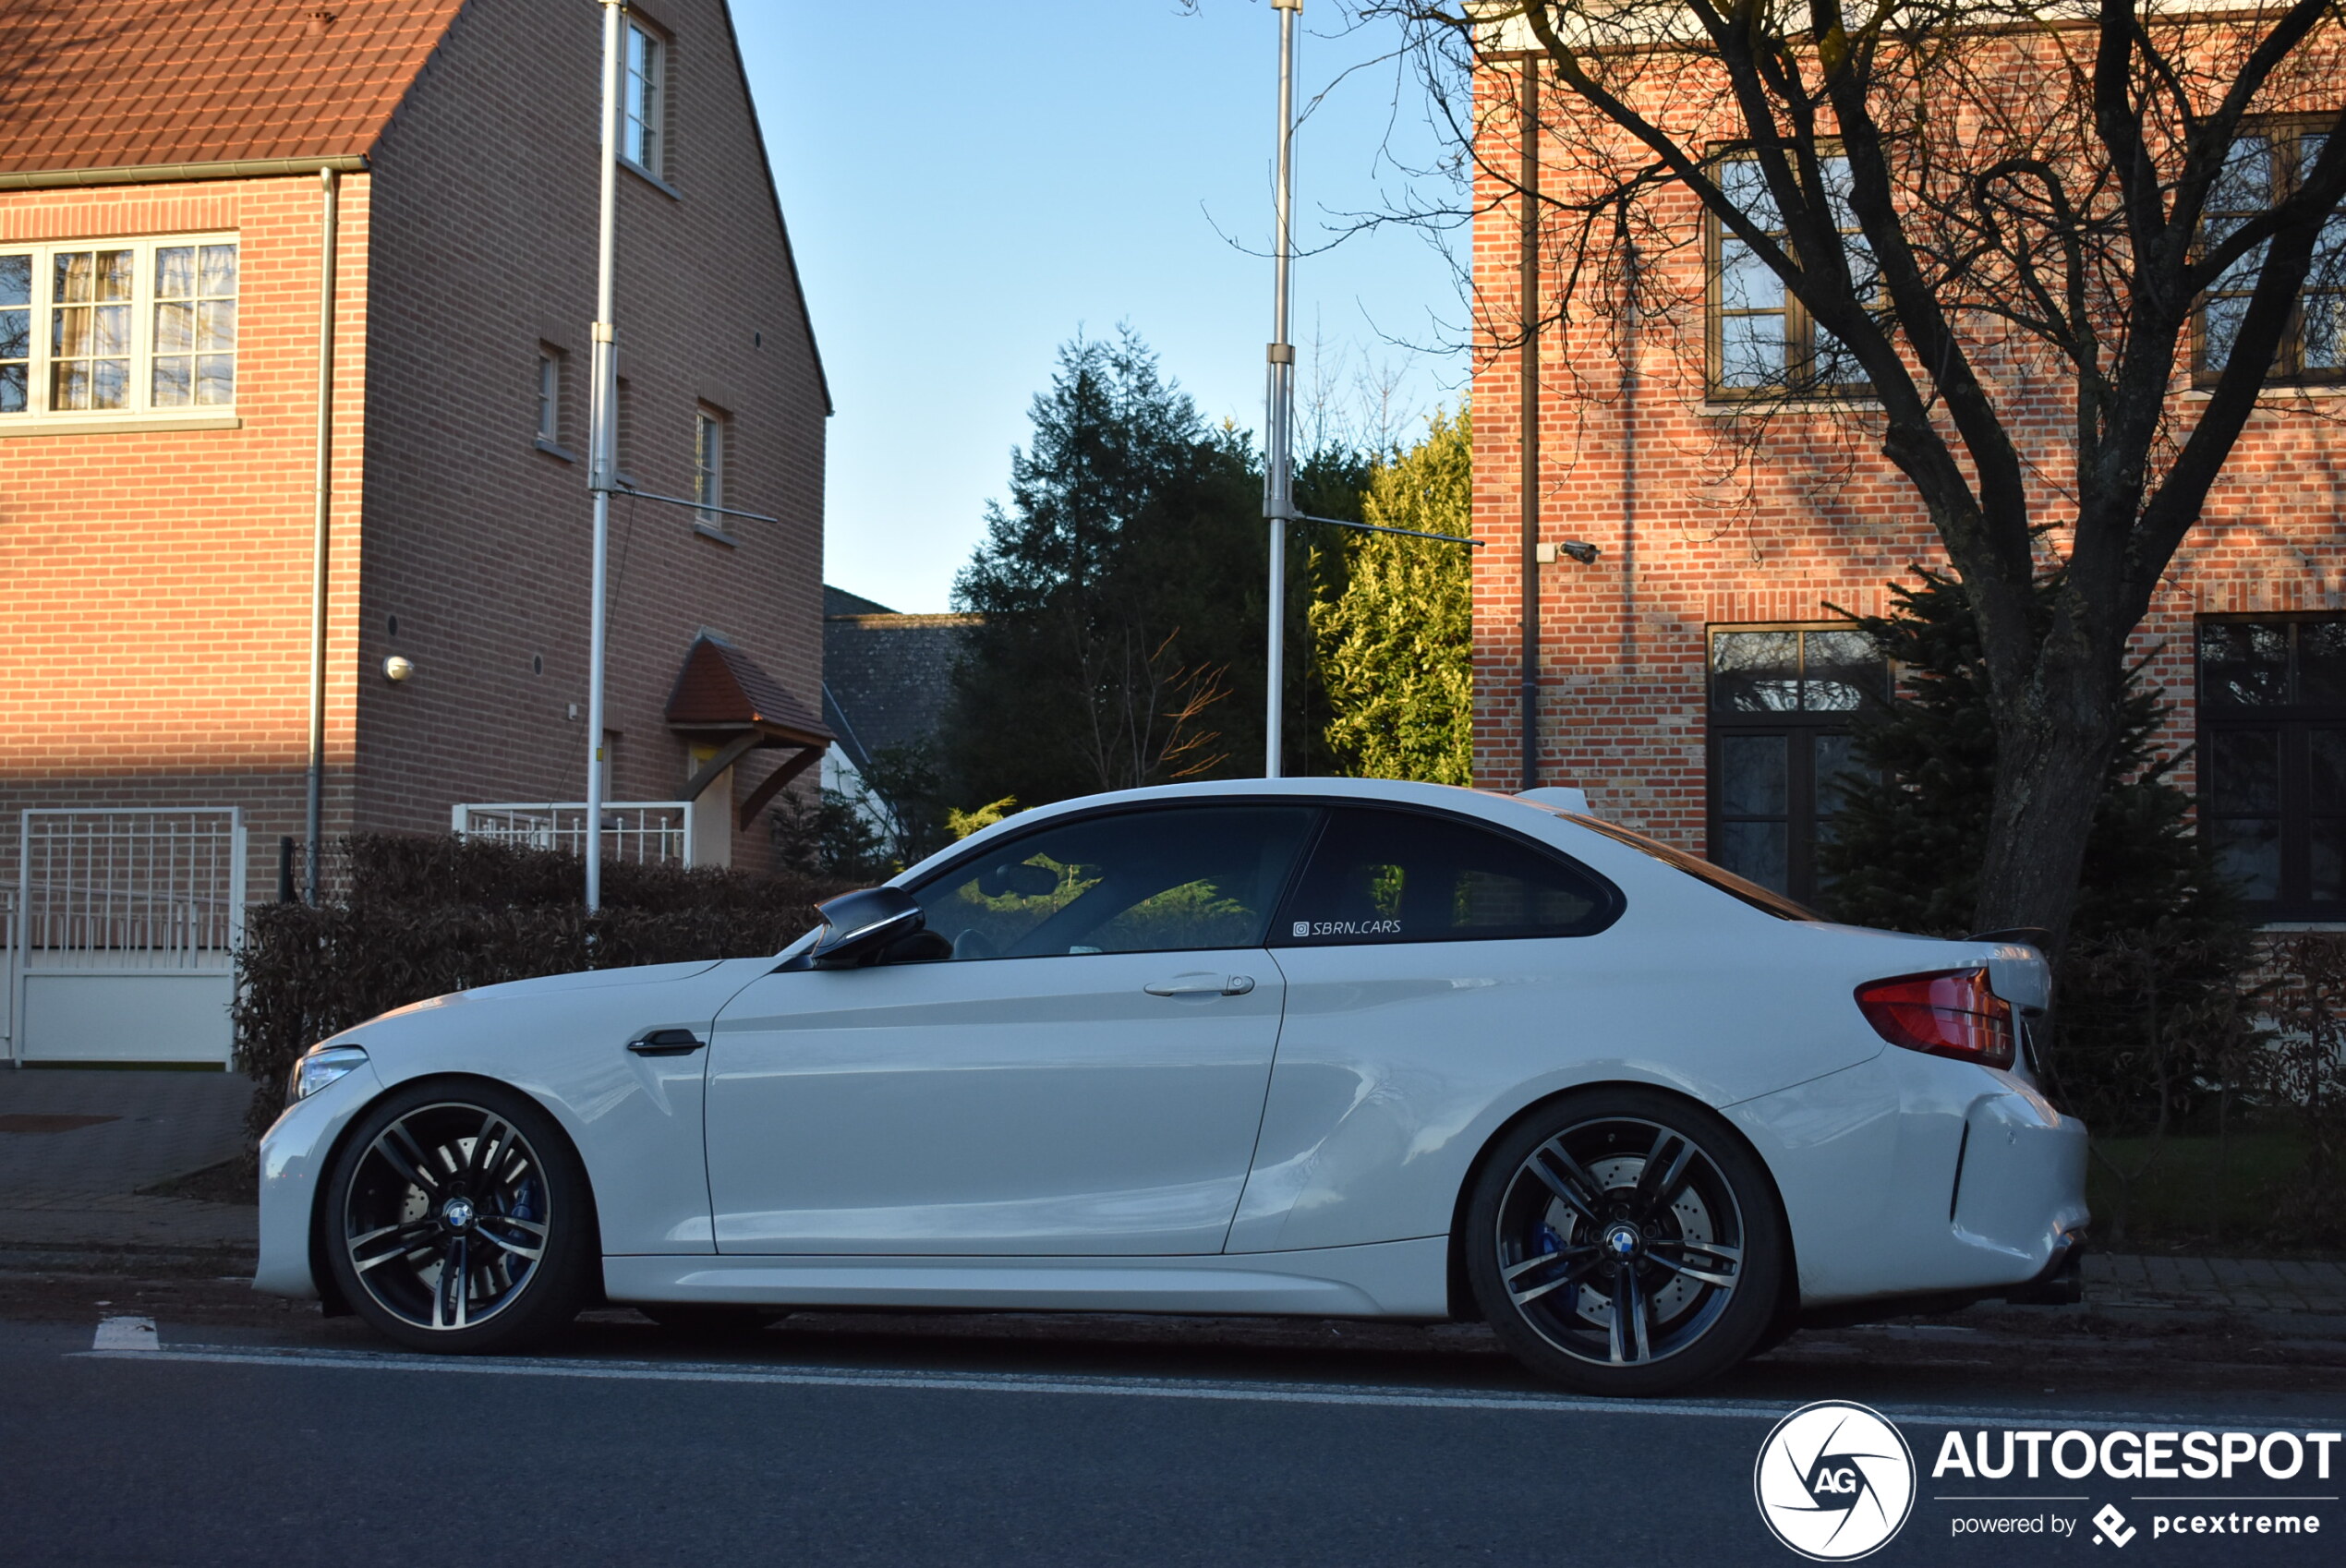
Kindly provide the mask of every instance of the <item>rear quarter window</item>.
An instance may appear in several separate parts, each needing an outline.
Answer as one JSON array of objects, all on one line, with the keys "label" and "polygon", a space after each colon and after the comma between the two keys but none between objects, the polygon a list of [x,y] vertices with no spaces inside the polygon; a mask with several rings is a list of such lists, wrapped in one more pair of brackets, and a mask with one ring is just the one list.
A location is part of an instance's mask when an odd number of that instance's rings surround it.
[{"label": "rear quarter window", "polygon": [[1421,812],[1338,806],[1332,810],[1294,890],[1272,922],[1272,945],[1289,947],[1588,935],[1611,925],[1622,910],[1619,889],[1586,866],[1530,841],[1465,820]]}]

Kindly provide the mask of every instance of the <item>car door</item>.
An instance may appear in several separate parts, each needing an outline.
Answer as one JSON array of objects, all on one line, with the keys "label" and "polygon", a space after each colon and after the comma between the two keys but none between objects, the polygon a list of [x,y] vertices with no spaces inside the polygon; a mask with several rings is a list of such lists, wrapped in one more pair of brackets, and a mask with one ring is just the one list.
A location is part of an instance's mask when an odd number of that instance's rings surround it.
[{"label": "car door", "polygon": [[1265,924],[1317,816],[1308,805],[1233,803],[1129,809],[1058,822],[996,843],[914,887],[930,929],[951,940],[952,958],[767,975],[738,995],[715,1021],[709,1074],[707,1150],[719,1251],[731,1253],[1166,1254],[1216,1252],[1222,1247],[1251,1161],[1281,1019],[1284,986],[1264,947]]},{"label": "car door", "polygon": [[1682,958],[1633,951],[1607,935],[1625,906],[1620,890],[1593,870],[1524,837],[1454,813],[1346,804],[1335,807],[1272,930],[1272,949],[1288,984],[1287,1015],[1252,1176],[1227,1246],[1234,1253],[1398,1241],[1448,1231],[1468,1152],[1459,1147],[1493,1095],[1564,1061],[1604,1059],[1637,1041],[1639,1012],[1672,977],[1650,966]]}]

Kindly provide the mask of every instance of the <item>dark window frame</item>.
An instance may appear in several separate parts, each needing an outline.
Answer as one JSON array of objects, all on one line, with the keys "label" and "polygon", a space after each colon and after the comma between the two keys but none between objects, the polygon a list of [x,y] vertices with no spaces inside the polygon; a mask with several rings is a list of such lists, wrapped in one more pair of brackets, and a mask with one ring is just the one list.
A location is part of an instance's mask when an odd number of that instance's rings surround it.
[{"label": "dark window frame", "polygon": [[[1856,709],[1787,708],[1760,711],[1724,707],[1718,699],[1717,644],[1721,636],[1746,633],[1798,633],[1796,680],[1808,681],[1808,633],[1855,631],[1846,621],[1717,622],[1706,627],[1704,641],[1706,861],[1718,865],[1724,826],[1736,822],[1776,822],[1772,814],[1733,814],[1723,811],[1723,752],[1729,740],[1783,737],[1785,743],[1786,887],[1779,896],[1799,908],[1812,904],[1818,896],[1815,853],[1819,834],[1817,752],[1819,739],[1850,735]],[[1885,659],[1879,699],[1895,692],[1896,669]]]},{"label": "dark window frame", "polygon": [[[2282,200],[2295,186],[2302,162],[2298,151],[2305,135],[2326,133],[2336,116],[2295,115],[2253,117],[2241,124],[2236,139],[2263,137],[2274,155],[2266,206],[2255,209],[2215,209],[2211,216],[2250,217]],[[2346,383],[2346,357],[2335,368],[2308,369],[2304,365],[2305,312],[2304,292],[2301,292],[2267,376],[2267,385],[2307,386]],[[2190,345],[2193,384],[2195,390],[2211,390],[2219,380],[2225,366],[2209,362],[2206,301],[2192,315]],[[2245,301],[2255,285],[2256,272],[2250,272],[2247,290],[2210,287],[2208,297],[2235,297]],[[2346,280],[2339,280],[2340,287],[2315,290],[2309,275],[2307,291],[2336,296],[2346,292]],[[2209,193],[2210,207],[2222,197],[2220,184]],[[2203,216],[2201,244],[2205,243],[2207,216]],[[2286,147],[2287,156],[2277,155]]]},{"label": "dark window frame", "polygon": [[[1784,374],[1781,382],[1759,384],[1732,383],[1725,380],[1724,323],[1728,314],[1724,300],[1724,245],[1735,238],[1708,205],[1703,210],[1702,248],[1705,274],[1705,399],[1720,403],[1775,400],[1813,402],[1872,398],[1876,390],[1862,372],[1851,379],[1822,380],[1818,376],[1817,327],[1812,315],[1781,279],[1774,280],[1782,290],[1782,310],[1735,311],[1736,316],[1780,315],[1784,325]],[[1711,163],[1713,175],[1729,163],[1755,163],[1757,157],[1746,148],[1732,147],[1718,151]],[[1839,231],[1845,235],[1861,233],[1853,216]],[[1767,231],[1789,250],[1789,239],[1781,228]],[[1820,149],[1824,157],[1846,159],[1835,147]]]},{"label": "dark window frame", "polygon": [[[2195,810],[2201,831],[2212,837],[2219,822],[2278,819],[2278,883],[2276,898],[2243,901],[2250,918],[2267,921],[2346,921],[2346,887],[2338,899],[2323,899],[2313,897],[2312,732],[2346,729],[2346,697],[2334,701],[2304,700],[2301,655],[2302,627],[2311,624],[2346,625],[2346,614],[2331,611],[2208,613],[2195,618],[2194,643],[2197,781]],[[2219,625],[2290,627],[2285,701],[2259,704],[2237,704],[2212,699],[2207,628]],[[2271,813],[2219,810],[2210,786],[2218,737],[2223,734],[2273,732],[2278,767],[2276,805]]]}]

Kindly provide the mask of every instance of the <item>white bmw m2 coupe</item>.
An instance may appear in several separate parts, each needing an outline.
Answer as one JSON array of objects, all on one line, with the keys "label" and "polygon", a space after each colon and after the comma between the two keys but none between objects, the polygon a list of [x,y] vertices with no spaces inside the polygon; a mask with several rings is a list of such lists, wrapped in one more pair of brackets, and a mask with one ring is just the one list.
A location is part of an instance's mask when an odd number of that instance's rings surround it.
[{"label": "white bmw m2 coupe", "polygon": [[394,1341],[447,1352],[510,1352],[547,1336],[598,1296],[670,1321],[843,1306],[1484,1320],[1530,1368],[1579,1391],[1659,1394],[1720,1372],[1809,1319],[1993,1296],[2060,1298],[2085,1224],[2086,1133],[2033,1080],[2027,1025],[2049,1003],[2046,959],[2024,940],[1938,940],[1836,926],[1698,860],[1570,809],[1570,791],[1506,796],[1405,782],[1304,779],[1176,786],[1072,801],[1006,820],[876,887],[827,903],[822,926],[778,956],[581,973],[455,993],[386,1014],[311,1048],[262,1147],[260,1289],[352,1309]]}]

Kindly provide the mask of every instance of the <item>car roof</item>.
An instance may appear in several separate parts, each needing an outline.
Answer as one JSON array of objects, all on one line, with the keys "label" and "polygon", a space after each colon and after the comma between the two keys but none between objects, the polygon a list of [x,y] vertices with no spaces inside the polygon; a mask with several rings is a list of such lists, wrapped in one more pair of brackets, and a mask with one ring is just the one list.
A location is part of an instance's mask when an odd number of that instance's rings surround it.
[{"label": "car roof", "polygon": [[1080,796],[1022,811],[933,854],[891,880],[903,883],[997,837],[1023,832],[1060,817],[1118,806],[1203,802],[1221,799],[1293,799],[1411,805],[1454,813],[1537,832],[1542,825],[1555,826],[1567,820],[1548,808],[1497,792],[1451,785],[1404,780],[1328,777],[1235,778],[1184,782]]}]

